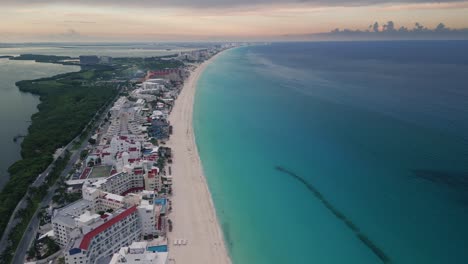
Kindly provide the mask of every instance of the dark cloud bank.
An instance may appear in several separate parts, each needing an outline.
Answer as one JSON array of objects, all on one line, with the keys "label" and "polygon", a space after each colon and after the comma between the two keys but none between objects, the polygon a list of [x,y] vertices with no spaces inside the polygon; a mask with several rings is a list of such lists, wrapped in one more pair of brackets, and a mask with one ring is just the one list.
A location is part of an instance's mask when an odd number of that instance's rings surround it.
[{"label": "dark cloud bank", "polygon": [[302,37],[316,39],[338,40],[342,39],[347,40],[383,40],[402,39],[415,40],[442,39],[440,40],[449,39],[455,39],[468,40],[468,28],[456,29],[447,28],[443,23],[439,23],[435,28],[428,28],[417,22],[415,24],[413,28],[404,27],[404,26],[397,27],[393,21],[389,21],[381,25],[377,22],[370,24],[366,30],[340,29],[336,28],[330,32],[306,35]]}]

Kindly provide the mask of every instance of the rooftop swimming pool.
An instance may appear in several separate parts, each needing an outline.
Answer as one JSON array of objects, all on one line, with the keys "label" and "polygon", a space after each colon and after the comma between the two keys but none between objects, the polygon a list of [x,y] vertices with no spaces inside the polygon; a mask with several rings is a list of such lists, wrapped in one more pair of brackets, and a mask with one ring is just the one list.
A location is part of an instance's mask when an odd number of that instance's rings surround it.
[{"label": "rooftop swimming pool", "polygon": [[147,251],[156,252],[168,252],[168,248],[167,245],[160,245],[156,246],[151,246],[147,248]]},{"label": "rooftop swimming pool", "polygon": [[154,203],[158,205],[162,205],[165,206],[167,202],[167,199],[165,198],[158,198],[154,200]]},{"label": "rooftop swimming pool", "polygon": [[161,205],[162,206],[161,211],[162,214],[165,214],[166,213],[166,209],[167,199],[165,198],[157,198],[154,200],[154,204],[159,205]]}]

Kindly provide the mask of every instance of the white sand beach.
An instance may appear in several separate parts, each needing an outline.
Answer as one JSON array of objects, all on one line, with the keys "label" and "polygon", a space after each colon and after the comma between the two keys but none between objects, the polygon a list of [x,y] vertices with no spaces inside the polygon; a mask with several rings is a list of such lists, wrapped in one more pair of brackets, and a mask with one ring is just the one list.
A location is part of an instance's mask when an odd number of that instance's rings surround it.
[{"label": "white sand beach", "polygon": [[[169,216],[173,223],[173,231],[168,233],[169,243],[169,258],[176,260],[169,263],[186,264],[198,263],[205,264],[216,264],[231,263],[223,238],[223,234],[219,225],[211,196],[205,178],[195,141],[192,124],[193,106],[197,80],[206,67],[216,56],[200,65],[186,81],[169,118],[174,130],[173,134],[167,144],[172,148],[174,155],[172,167],[173,184],[172,211]],[[174,245],[174,241],[183,239],[189,242],[185,245]]]}]

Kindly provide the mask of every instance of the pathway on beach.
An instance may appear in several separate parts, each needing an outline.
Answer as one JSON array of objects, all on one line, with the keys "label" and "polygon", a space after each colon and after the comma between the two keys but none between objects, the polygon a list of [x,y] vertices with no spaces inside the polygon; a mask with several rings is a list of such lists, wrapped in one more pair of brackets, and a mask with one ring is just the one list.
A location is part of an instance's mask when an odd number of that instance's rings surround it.
[{"label": "pathway on beach", "polygon": [[[212,58],[201,65],[194,71],[186,82],[177,100],[169,119],[174,128],[173,134],[167,144],[173,149],[174,159],[172,166],[173,184],[173,195],[172,200],[173,210],[169,216],[173,223],[173,231],[168,233],[170,247],[168,256],[178,264],[192,263],[215,264],[231,263],[225,246],[221,229],[217,219],[215,210],[208,187],[206,183],[196,146],[192,124],[193,106],[196,86],[198,78]],[[188,245],[178,246],[174,245],[175,239],[188,239]]]}]

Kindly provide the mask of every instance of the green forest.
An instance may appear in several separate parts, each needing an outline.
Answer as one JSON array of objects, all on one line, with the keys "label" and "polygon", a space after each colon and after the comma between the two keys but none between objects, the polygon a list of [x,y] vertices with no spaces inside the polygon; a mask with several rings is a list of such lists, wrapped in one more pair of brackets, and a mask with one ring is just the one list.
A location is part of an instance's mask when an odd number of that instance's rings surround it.
[{"label": "green forest", "polygon": [[116,88],[111,85],[94,85],[94,80],[101,80],[112,75],[112,69],[90,69],[77,72],[58,75],[50,78],[46,78],[35,80],[21,81],[16,84],[21,91],[35,94],[40,96],[39,112],[32,116],[32,122],[27,135],[22,142],[21,159],[9,167],[10,179],[0,194],[0,215],[5,216],[0,219],[0,234],[3,234],[6,225],[19,200],[24,196],[30,185],[36,178],[53,160],[53,155],[57,148],[65,146],[72,140],[79,135],[100,108],[117,94]]}]

